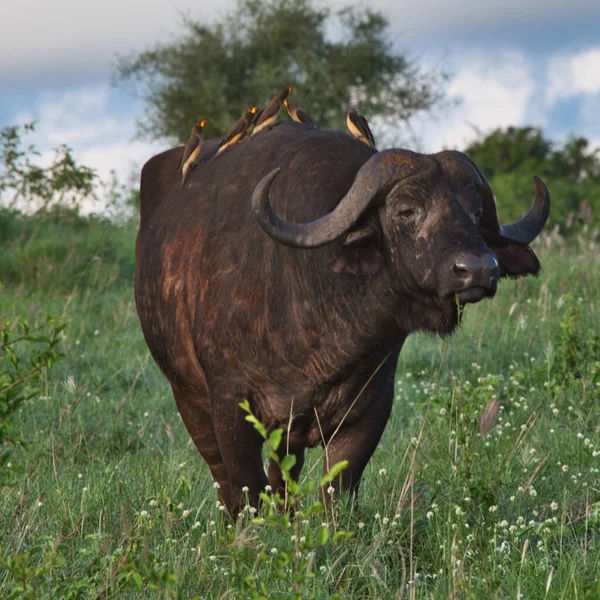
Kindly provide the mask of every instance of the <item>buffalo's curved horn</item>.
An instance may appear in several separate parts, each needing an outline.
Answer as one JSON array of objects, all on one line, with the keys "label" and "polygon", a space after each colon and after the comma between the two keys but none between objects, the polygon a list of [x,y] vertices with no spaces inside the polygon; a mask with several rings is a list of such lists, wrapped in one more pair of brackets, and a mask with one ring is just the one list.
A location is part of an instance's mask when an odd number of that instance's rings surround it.
[{"label": "buffalo's curved horn", "polygon": [[549,190],[541,179],[534,175],[533,177],[535,184],[536,192],[534,205],[526,215],[514,223],[500,226],[500,233],[505,237],[524,244],[529,244],[538,236],[545,224],[549,216],[551,203]]},{"label": "buffalo's curved horn", "polygon": [[481,227],[490,230],[518,243],[529,244],[539,235],[549,216],[551,203],[549,191],[543,181],[537,176],[533,175],[536,191],[534,205],[526,215],[520,220],[508,225],[499,225],[496,205],[491,187],[478,165],[467,155],[463,154],[475,169],[481,180],[480,190],[483,198],[483,213],[481,221]]},{"label": "buffalo's curved horn", "polygon": [[353,226],[367,209],[385,186],[391,181],[399,180],[417,171],[417,155],[409,151],[387,150],[375,154],[360,168],[351,187],[332,212],[314,221],[306,223],[293,223],[280,218],[273,212],[269,198],[269,191],[274,180],[280,172],[280,168],[275,169],[260,180],[252,194],[252,206],[255,217],[262,229],[271,237],[284,245],[303,248],[315,248],[328,244],[341,236]]}]

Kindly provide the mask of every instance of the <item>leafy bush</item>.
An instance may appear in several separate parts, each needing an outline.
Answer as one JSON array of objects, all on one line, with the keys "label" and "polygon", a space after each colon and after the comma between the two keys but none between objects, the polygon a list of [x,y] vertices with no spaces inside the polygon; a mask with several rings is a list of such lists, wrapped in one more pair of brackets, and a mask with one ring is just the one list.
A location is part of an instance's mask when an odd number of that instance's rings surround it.
[{"label": "leafy bush", "polygon": [[56,349],[60,339],[60,333],[66,325],[57,323],[54,317],[47,317],[43,325],[32,329],[26,321],[20,320],[13,324],[5,318],[0,327],[0,487],[11,482],[16,473],[22,472],[22,469],[11,461],[16,447],[24,447],[26,443],[17,429],[10,421],[10,417],[16,413],[28,399],[40,393],[39,383],[41,374],[52,366],[54,362],[64,356]]},{"label": "leafy bush", "polygon": [[[586,329],[583,321],[581,301],[577,301],[570,295],[561,298],[561,307],[565,308],[560,320],[561,334],[552,353],[553,365],[553,373],[558,383],[567,378],[579,378],[590,374],[592,383],[596,383],[596,379],[600,381],[600,335],[597,331]],[[599,371],[595,378],[595,370]],[[593,372],[589,373],[591,367]]]},{"label": "leafy bush", "polygon": [[30,123],[22,126],[11,126],[0,129],[0,197],[9,208],[18,208],[30,212],[58,205],[68,205],[77,209],[86,198],[92,195],[96,176],[92,169],[77,164],[69,147],[64,144],[54,151],[54,158],[50,165],[45,168],[38,165],[34,160],[41,155],[32,144],[23,150],[21,137],[34,131],[36,124]]}]

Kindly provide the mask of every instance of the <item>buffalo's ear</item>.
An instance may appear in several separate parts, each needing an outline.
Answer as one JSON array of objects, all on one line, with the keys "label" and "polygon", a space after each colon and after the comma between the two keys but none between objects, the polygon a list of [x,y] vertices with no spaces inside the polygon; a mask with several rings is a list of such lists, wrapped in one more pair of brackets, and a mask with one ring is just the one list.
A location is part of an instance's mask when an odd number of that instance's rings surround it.
[{"label": "buffalo's ear", "polygon": [[533,250],[528,245],[513,241],[499,234],[482,230],[482,234],[486,243],[494,253],[499,261],[501,277],[507,277],[516,278],[529,275],[538,275],[541,269],[540,262]]},{"label": "buffalo's ear", "polygon": [[378,227],[371,221],[350,231],[346,236],[343,244],[338,255],[331,263],[331,270],[336,273],[343,273],[355,275],[376,276],[384,265],[384,259],[379,247],[380,236]]}]

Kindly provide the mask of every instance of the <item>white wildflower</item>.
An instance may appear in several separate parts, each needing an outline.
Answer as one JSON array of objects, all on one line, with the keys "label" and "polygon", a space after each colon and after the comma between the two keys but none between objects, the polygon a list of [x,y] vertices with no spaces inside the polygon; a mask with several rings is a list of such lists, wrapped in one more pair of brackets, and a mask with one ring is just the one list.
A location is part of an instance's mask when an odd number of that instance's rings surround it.
[{"label": "white wildflower", "polygon": [[77,388],[77,384],[74,376],[71,375],[67,377],[67,378],[63,385],[68,393],[73,394],[74,394]]}]

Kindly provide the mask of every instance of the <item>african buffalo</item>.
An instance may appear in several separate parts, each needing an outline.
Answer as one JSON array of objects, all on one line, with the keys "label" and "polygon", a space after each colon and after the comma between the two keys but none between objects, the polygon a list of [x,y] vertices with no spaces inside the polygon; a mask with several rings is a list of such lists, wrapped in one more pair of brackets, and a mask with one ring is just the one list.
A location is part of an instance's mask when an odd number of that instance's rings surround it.
[{"label": "african buffalo", "polygon": [[246,399],[268,431],[281,426],[287,431],[280,448],[296,455],[295,477],[302,467],[305,448],[327,443],[329,465],[345,459],[350,463],[334,486],[355,490],[383,432],[392,407],[395,369],[399,352],[409,333],[419,330],[448,335],[459,325],[459,306],[494,296],[499,278],[538,274],[541,265],[528,244],[538,235],[549,215],[550,196],[543,182],[535,177],[535,205],[523,219],[509,226],[499,226],[492,190],[478,167],[464,154],[452,150],[429,155],[394,149],[378,152],[342,132],[325,130],[286,121],[243,141],[216,157],[217,139],[205,142],[200,162],[181,189],[177,167],[183,148],[173,149],[149,159],[141,175],[141,223],[137,241],[136,303],[147,346],[170,384],[183,421],[220,488],[220,498],[234,516],[239,511],[244,485],[254,505],[267,482],[275,489],[282,485],[281,474],[273,462],[265,475],[261,454],[262,441],[238,405]]}]

